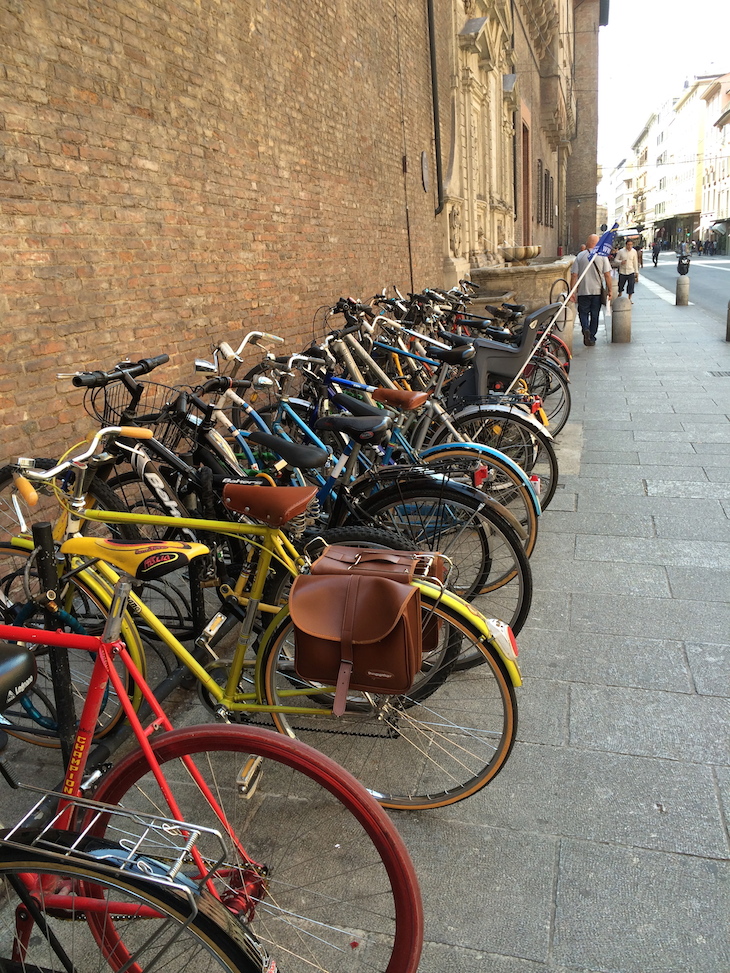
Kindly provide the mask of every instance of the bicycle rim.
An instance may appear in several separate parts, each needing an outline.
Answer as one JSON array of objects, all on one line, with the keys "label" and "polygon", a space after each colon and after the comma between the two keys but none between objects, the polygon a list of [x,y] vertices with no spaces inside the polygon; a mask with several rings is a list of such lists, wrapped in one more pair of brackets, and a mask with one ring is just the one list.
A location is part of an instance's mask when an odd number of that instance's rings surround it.
[{"label": "bicycle rim", "polygon": [[[336,717],[331,714],[332,697],[295,675],[295,635],[289,615],[284,615],[269,631],[263,662],[267,700],[281,709],[272,716],[279,731],[302,739],[326,753],[356,776],[379,802],[388,808],[433,808],[452,804],[477,792],[496,776],[509,756],[516,733],[517,713],[514,689],[500,659],[469,621],[467,605],[459,611],[422,591],[422,623],[429,650],[425,652],[421,673],[408,695],[395,697],[350,691],[344,716]],[[484,663],[456,677],[452,673],[462,655],[478,653]],[[286,713],[282,708],[299,708],[304,712]]]},{"label": "bicycle rim", "polygon": [[[251,727],[203,726],[175,730],[153,741],[155,753],[186,819],[223,830],[230,856],[214,878],[217,895],[238,915],[286,973],[377,971],[391,973],[416,973],[421,948],[422,918],[417,882],[404,845],[385,813],[341,767],[307,747],[268,731]],[[105,777],[96,799],[146,811],[160,809],[161,795],[143,756],[136,750]],[[191,756],[226,816],[226,829],[190,777],[182,757]],[[248,887],[252,912],[245,913],[242,893]],[[247,851],[242,855],[233,836],[239,836]]]},{"label": "bicycle rim", "polygon": [[360,511],[380,528],[386,528],[410,539],[415,549],[438,551],[450,559],[453,566],[446,580],[447,588],[468,601],[478,600],[479,609],[486,616],[502,619],[518,633],[527,618],[532,596],[532,583],[529,562],[514,531],[506,521],[486,505],[478,492],[470,490],[452,490],[448,479],[438,484],[424,477],[414,481],[406,481],[374,493],[361,504]]},{"label": "bicycle rim", "polygon": [[[450,478],[482,490],[510,511],[517,518],[526,535],[520,540],[528,558],[534,549],[538,531],[538,516],[529,494],[528,489],[510,469],[508,465],[502,464],[494,457],[485,458],[465,445],[462,450],[449,449],[441,453],[435,452],[422,459],[424,463]],[[475,485],[475,474],[487,467],[487,476],[481,487]]]},{"label": "bicycle rim", "polygon": [[540,429],[516,413],[499,413],[492,410],[474,410],[453,418],[452,422],[459,434],[455,438],[444,425],[432,445],[457,438],[485,444],[501,451],[520,466],[530,476],[537,477],[539,484],[539,497],[541,506],[544,511],[553,498],[558,482],[558,463],[554,448],[549,438],[541,433]]}]

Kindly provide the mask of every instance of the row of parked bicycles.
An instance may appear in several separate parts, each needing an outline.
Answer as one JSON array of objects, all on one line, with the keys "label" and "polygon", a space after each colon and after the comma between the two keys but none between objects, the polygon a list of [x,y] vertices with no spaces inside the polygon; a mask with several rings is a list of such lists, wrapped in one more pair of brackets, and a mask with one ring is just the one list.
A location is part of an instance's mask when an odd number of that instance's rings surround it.
[{"label": "row of parked bicycles", "polygon": [[[505,765],[515,740],[520,676],[515,638],[529,614],[532,591],[529,557],[535,546],[540,515],[555,494],[559,472],[552,438],[568,418],[570,353],[555,331],[559,303],[528,314],[516,304],[470,313],[472,287],[466,281],[452,291],[376,297],[369,305],[343,298],[325,312],[325,327],[302,352],[278,356],[276,336],[252,331],[236,347],[223,340],[194,367],[206,377],[198,386],[169,387],[147,379],[167,355],[69,375],[99,427],[60,458],[21,458],[0,470],[0,689],[1,724],[13,737],[59,751],[64,775],[0,841],[0,947],[7,969],[82,970],[104,963],[115,970],[194,967],[245,970],[416,971],[424,924],[416,874],[386,808],[427,810],[456,803],[485,787]],[[187,725],[201,710],[187,703],[194,690],[211,722]],[[176,691],[175,728],[162,705]],[[12,769],[0,766],[10,786],[18,786]]]}]

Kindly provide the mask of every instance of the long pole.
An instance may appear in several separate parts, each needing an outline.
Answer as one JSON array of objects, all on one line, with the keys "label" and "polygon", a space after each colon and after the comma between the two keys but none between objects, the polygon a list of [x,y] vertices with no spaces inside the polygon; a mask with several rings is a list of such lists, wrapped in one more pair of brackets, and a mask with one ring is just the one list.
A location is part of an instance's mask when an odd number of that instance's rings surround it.
[{"label": "long pole", "polygon": [[514,388],[530,362],[540,347],[546,340],[559,317],[577,290],[580,283],[586,275],[593,263],[596,253],[593,253],[590,257],[585,268],[576,281],[575,285],[571,288],[542,335],[535,344],[531,353],[507,389],[506,394],[510,393]]}]

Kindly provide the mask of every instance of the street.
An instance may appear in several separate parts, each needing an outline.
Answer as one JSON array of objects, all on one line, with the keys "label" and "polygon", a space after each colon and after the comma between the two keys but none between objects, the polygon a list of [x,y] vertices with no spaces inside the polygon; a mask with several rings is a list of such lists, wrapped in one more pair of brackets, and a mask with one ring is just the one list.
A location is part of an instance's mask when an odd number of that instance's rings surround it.
[{"label": "street", "polygon": [[[730,299],[730,257],[723,255],[711,257],[705,256],[691,255],[689,301],[725,324],[727,317],[728,303]],[[640,299],[641,281],[652,281],[664,288],[674,296],[676,292],[677,269],[678,255],[672,251],[664,252],[660,254],[658,267],[654,268],[650,250],[644,250],[644,266],[640,273],[640,281],[636,299]]]}]

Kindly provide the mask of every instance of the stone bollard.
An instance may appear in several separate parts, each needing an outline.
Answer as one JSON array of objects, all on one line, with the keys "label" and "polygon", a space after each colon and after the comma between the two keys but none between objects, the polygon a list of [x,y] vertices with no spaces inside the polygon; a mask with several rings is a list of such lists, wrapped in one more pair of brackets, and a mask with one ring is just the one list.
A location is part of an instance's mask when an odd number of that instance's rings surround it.
[{"label": "stone bollard", "polygon": [[689,294],[690,278],[688,274],[683,276],[678,276],[676,286],[676,295],[675,306],[687,306],[689,303]]},{"label": "stone bollard", "polygon": [[611,339],[612,343],[627,343],[631,341],[631,311],[632,305],[629,296],[620,295],[611,302]]},{"label": "stone bollard", "polygon": [[726,328],[726,341],[730,341],[730,301],[728,301],[727,321]]}]

